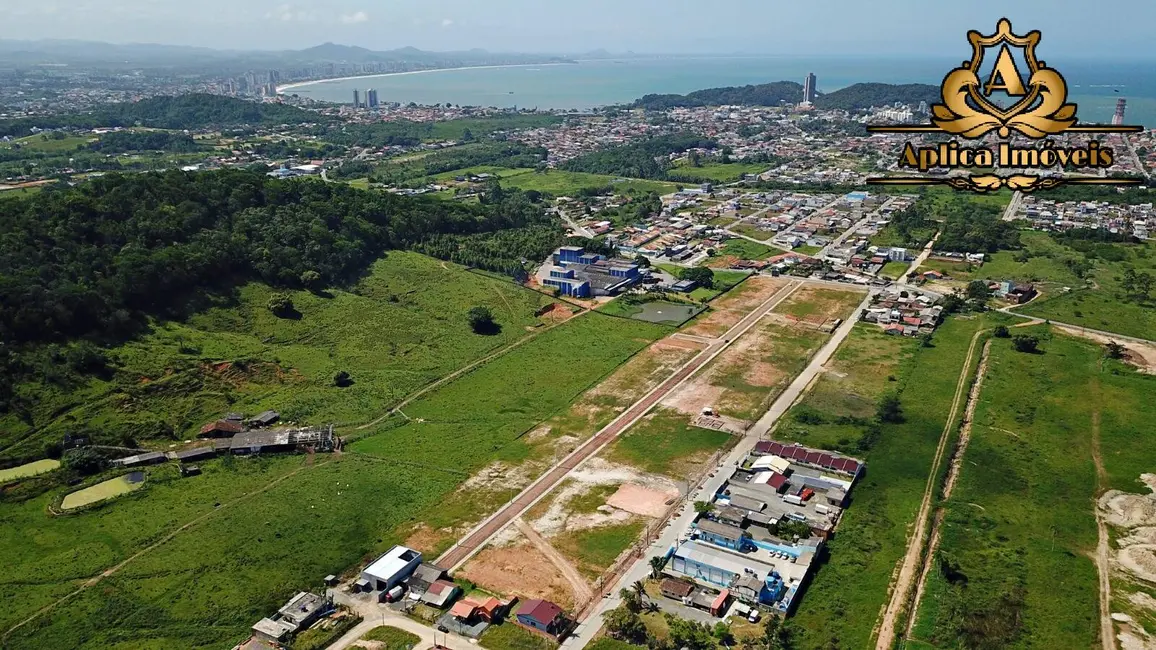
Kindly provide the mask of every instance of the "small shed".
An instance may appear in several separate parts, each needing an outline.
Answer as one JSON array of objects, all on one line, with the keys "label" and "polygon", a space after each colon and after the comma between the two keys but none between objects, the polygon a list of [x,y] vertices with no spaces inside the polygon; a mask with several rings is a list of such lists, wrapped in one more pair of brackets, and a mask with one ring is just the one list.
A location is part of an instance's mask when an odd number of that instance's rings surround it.
[{"label": "small shed", "polygon": [[175,460],[182,462],[197,461],[213,457],[217,454],[214,446],[206,446],[175,452],[173,455]]},{"label": "small shed", "polygon": [[168,460],[167,456],[161,452],[147,452],[140,454],[119,459],[113,463],[123,467],[134,467],[162,463]]},{"label": "small shed", "polygon": [[198,437],[205,438],[229,438],[245,430],[240,422],[226,419],[222,419],[207,424],[202,427],[199,432]]}]

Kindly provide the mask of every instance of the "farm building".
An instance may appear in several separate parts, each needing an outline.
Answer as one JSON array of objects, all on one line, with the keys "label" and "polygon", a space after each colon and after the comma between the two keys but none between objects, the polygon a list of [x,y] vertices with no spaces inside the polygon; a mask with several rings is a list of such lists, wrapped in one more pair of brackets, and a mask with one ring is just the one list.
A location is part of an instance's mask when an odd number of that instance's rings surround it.
[{"label": "farm building", "polygon": [[135,467],[162,463],[168,460],[166,454],[159,452],[147,452],[111,461],[110,465],[121,467]]},{"label": "farm building", "polygon": [[369,582],[370,590],[387,591],[400,583],[411,575],[421,563],[422,557],[421,552],[399,545],[392,548],[367,567],[361,574],[361,580]]},{"label": "farm building", "polygon": [[257,415],[250,419],[249,423],[251,427],[257,428],[269,426],[278,420],[279,420],[280,416],[278,412],[272,410],[268,410]]},{"label": "farm building", "polygon": [[318,451],[331,451],[338,442],[333,435],[333,426],[323,427],[308,427],[293,429],[283,429],[250,431],[233,436],[230,447],[233,454],[252,454],[295,450],[293,449],[310,447]]},{"label": "farm building", "polygon": [[688,582],[671,578],[664,578],[661,583],[661,591],[664,596],[677,600],[682,600],[689,597],[694,590],[694,585]]},{"label": "farm building", "polygon": [[221,419],[203,426],[199,432],[198,437],[205,438],[228,438],[242,432],[244,428],[240,422],[227,419]]},{"label": "farm building", "polygon": [[566,632],[567,621],[560,606],[549,601],[538,599],[532,599],[524,602],[518,609],[515,619],[518,624],[528,629],[557,639]]},{"label": "farm building", "polygon": [[215,457],[217,452],[214,446],[204,446],[175,452],[171,452],[168,457],[179,462],[188,462],[202,460]]}]

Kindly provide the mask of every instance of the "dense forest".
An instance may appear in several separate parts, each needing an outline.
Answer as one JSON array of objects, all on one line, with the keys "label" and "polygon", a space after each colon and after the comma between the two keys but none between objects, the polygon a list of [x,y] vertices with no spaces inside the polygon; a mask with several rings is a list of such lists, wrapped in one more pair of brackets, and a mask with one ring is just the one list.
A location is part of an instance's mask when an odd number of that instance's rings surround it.
[{"label": "dense forest", "polygon": [[778,106],[784,102],[791,104],[799,103],[802,99],[803,86],[795,82],[781,81],[764,84],[735,87],[724,87],[699,90],[686,95],[670,94],[649,94],[635,101],[630,107],[652,110],[662,110],[678,107],[694,107],[728,105],[759,106]]},{"label": "dense forest", "polygon": [[33,133],[32,128],[47,129],[69,128],[88,129],[103,127],[125,127],[137,125],[165,129],[192,129],[267,124],[297,124],[324,121],[323,117],[318,114],[280,103],[260,103],[209,94],[190,94],[178,96],[160,96],[129,103],[110,104],[92,112],[0,120],[0,136],[22,137]]},{"label": "dense forest", "polygon": [[119,131],[102,135],[99,140],[88,145],[88,149],[108,154],[115,154],[136,151],[162,151],[172,153],[192,153],[202,149],[189,134],[160,131],[135,132],[131,131]]},{"label": "dense forest", "polygon": [[637,178],[662,180],[666,178],[673,165],[666,157],[671,154],[684,152],[692,148],[715,149],[719,144],[715,141],[692,134],[682,133],[655,137],[650,139],[597,151],[580,156],[564,163],[561,168],[565,170]]},{"label": "dense forest", "polygon": [[898,102],[914,106],[921,101],[927,102],[929,105],[942,99],[939,87],[925,84],[905,84],[859,83],[817,97],[814,103],[818,109],[835,109],[853,111],[890,105]]},{"label": "dense forest", "polygon": [[[780,81],[767,84],[714,88],[695,91],[685,95],[669,94],[649,94],[635,101],[630,107],[652,110],[663,110],[676,107],[694,107],[728,105],[755,106],[778,106],[783,103],[797,104],[802,101],[803,87],[796,82]],[[940,89],[936,86],[921,84],[902,84],[860,83],[825,94],[818,95],[814,103],[820,109],[862,110],[874,106],[884,106],[898,102],[915,105],[922,101],[930,103],[940,101]]]},{"label": "dense forest", "polygon": [[81,338],[103,343],[131,337],[152,317],[177,316],[194,306],[203,293],[223,292],[252,279],[279,286],[339,284],[354,278],[386,249],[414,246],[438,234],[474,234],[523,227],[541,222],[541,210],[518,192],[505,192],[480,206],[399,196],[315,181],[282,181],[254,172],[230,170],[197,174],[177,172],[104,176],[72,188],[49,189],[35,196],[0,201],[0,331],[0,409],[8,408],[12,384],[29,371],[24,355],[41,345]]}]

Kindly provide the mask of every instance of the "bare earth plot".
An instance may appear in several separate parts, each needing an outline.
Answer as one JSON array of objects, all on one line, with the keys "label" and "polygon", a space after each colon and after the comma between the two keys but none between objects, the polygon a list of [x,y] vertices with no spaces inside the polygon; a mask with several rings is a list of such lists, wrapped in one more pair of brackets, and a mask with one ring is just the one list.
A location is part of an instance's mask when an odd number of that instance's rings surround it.
[{"label": "bare earth plot", "polygon": [[788,279],[760,276],[754,276],[735,289],[729,292],[711,303],[711,311],[701,317],[692,325],[682,330],[686,334],[709,337],[716,337],[723,334],[750,312],[788,284]]}]

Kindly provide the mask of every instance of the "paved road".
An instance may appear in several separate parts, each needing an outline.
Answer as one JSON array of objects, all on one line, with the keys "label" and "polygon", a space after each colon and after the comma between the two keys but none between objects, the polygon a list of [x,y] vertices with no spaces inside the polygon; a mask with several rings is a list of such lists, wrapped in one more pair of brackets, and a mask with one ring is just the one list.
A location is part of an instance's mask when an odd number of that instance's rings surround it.
[{"label": "paved road", "polygon": [[581,622],[572,636],[562,644],[562,650],[580,650],[596,637],[603,623],[603,615],[620,604],[618,590],[650,575],[649,557],[664,554],[688,529],[696,514],[687,504],[697,500],[705,500],[716,493],[729,476],[727,469],[743,459],[757,442],[807,389],[852,330],[871,300],[868,294],[852,316],[847,319],[813,358],[803,371],[775,401],[765,415],[745,433],[744,439],[719,464],[720,470],[707,478],[703,485],[686,498],[678,515],[664,528],[647,553],[628,569],[586,620]]},{"label": "paved road", "polygon": [[491,538],[550,491],[580,464],[614,440],[618,435],[644,416],[663,398],[701,368],[724,351],[735,340],[749,329],[771,310],[804,283],[793,280],[729,330],[722,340],[717,340],[679,369],[599,432],[539,478],[490,517],[485,520],[436,560],[436,564],[451,571],[459,567],[486,544]]},{"label": "paved road", "polygon": [[1016,191],[1004,212],[1002,220],[1007,221],[1011,221],[1015,220],[1018,208],[1023,199],[1023,195],[1021,191]]}]

